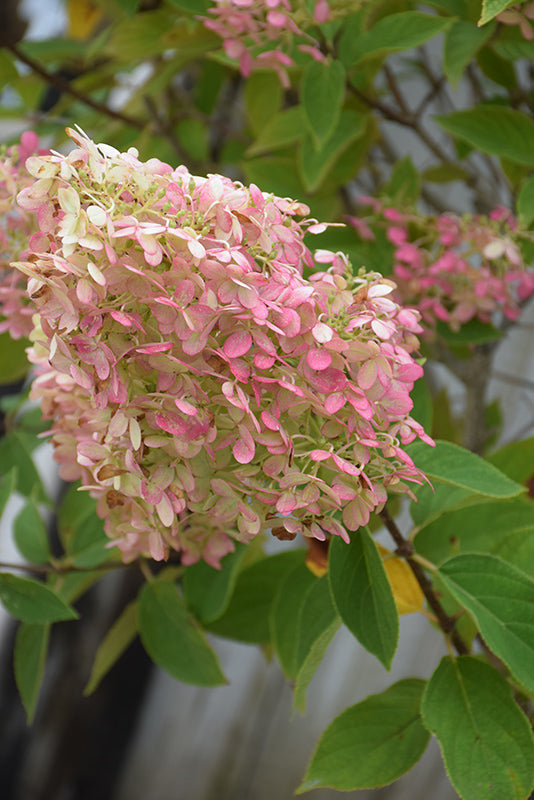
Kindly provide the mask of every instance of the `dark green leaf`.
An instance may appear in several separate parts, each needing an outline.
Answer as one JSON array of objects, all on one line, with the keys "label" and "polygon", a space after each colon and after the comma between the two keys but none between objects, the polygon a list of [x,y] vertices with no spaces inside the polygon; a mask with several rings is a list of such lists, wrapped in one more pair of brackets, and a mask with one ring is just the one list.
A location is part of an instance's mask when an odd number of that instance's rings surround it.
[{"label": "dark green leaf", "polygon": [[345,94],[345,70],[341,62],[336,60],[326,63],[312,60],[304,71],[301,88],[301,101],[308,127],[317,145],[321,146],[327,141],[337,127]]},{"label": "dark green leaf", "polygon": [[534,476],[534,437],[530,437],[521,441],[513,442],[505,446],[488,456],[487,460],[510,478],[518,483],[525,484]]},{"label": "dark green leaf", "polygon": [[0,518],[2,515],[9,499],[15,490],[17,479],[17,471],[16,467],[14,467],[2,475],[0,483]]},{"label": "dark green leaf", "polygon": [[450,346],[460,346],[476,344],[481,344],[496,341],[503,337],[503,333],[499,329],[488,323],[484,323],[479,320],[473,319],[462,325],[458,331],[451,330],[448,325],[442,322],[438,322],[436,329],[439,335],[443,337]]},{"label": "dark green leaf", "polygon": [[421,706],[424,723],[439,741],[447,771],[454,786],[463,800],[526,800],[534,785],[534,744],[531,730],[527,720],[514,702],[511,690],[505,679],[490,666],[474,658],[463,656],[454,661],[445,656],[428,683]]},{"label": "dark green leaf", "polygon": [[139,596],[139,629],[142,642],[148,654],[156,664],[167,671],[171,676],[180,681],[201,686],[215,686],[225,682],[216,654],[209,646],[199,628],[195,626],[174,584],[161,580],[154,580],[143,587]]},{"label": "dark green leaf", "polygon": [[315,148],[309,135],[302,143],[299,154],[299,167],[306,189],[314,192],[328,176],[336,160],[346,151],[350,144],[361,136],[365,129],[366,118],[363,114],[350,110],[344,110],[341,115],[338,125],[328,140],[324,143],[320,149]]},{"label": "dark green leaf", "polygon": [[174,6],[180,9],[188,12],[192,14],[204,14],[209,6],[209,0],[170,0],[170,3]]},{"label": "dark green leaf", "polygon": [[272,642],[284,673],[289,678],[295,678],[298,670],[298,656],[299,636],[301,629],[301,613],[308,591],[317,583],[317,579],[305,564],[300,564],[288,574],[278,588],[271,610],[270,621],[272,637]]},{"label": "dark green leaf", "polygon": [[127,605],[107,633],[97,649],[89,680],[84,690],[84,695],[89,695],[95,690],[106,675],[133,641],[138,631],[138,605],[136,600]]},{"label": "dark green leaf", "polygon": [[7,573],[0,573],[0,600],[8,613],[23,622],[41,624],[77,618],[77,613],[70,607],[56,594],[44,584],[29,579],[23,578]]},{"label": "dark green leaf", "polygon": [[15,542],[22,556],[31,563],[40,564],[48,562],[51,557],[47,531],[41,516],[36,506],[29,500],[14,521],[14,536]]},{"label": "dark green leaf", "polygon": [[25,352],[30,343],[25,339],[13,340],[8,333],[0,333],[0,385],[9,384],[17,382],[26,376],[31,368]]},{"label": "dark green leaf", "polygon": [[462,554],[454,557],[442,564],[438,572],[447,588],[460,604],[472,614],[487,645],[509,668],[512,673],[530,692],[534,692],[534,580],[525,573],[494,556],[485,554]]},{"label": "dark green leaf", "polygon": [[269,643],[271,635],[269,621],[271,609],[277,589],[288,573],[303,561],[305,554],[303,550],[294,550],[260,559],[246,568],[239,574],[234,591],[227,609],[224,615],[207,626],[210,632],[229,638],[250,643]]},{"label": "dark green leaf", "polygon": [[344,623],[363,646],[377,657],[387,670],[389,669],[397,646],[399,631],[398,615],[391,588],[375,543],[365,527],[351,534],[351,541],[348,545],[338,537],[334,537],[330,544],[329,563],[329,577],[331,590],[335,605]]},{"label": "dark green leaf", "polygon": [[464,20],[457,20],[446,33],[444,45],[443,68],[445,74],[455,89],[466,68],[478,51],[493,33],[495,25],[489,25],[483,28],[479,27],[471,22]]},{"label": "dark green leaf", "polygon": [[342,791],[380,787],[390,784],[413,767],[421,757],[427,746],[430,736],[423,726],[420,715],[420,704],[425,682],[418,679],[407,679],[398,682],[381,694],[373,695],[346,710],[336,718],[324,732],[315,752],[303,783],[298,790],[298,794],[319,787],[330,787]]},{"label": "dark green leaf", "polygon": [[227,608],[234,589],[243,558],[247,551],[246,544],[237,544],[234,552],[227,555],[221,561],[221,570],[216,570],[204,561],[200,561],[186,569],[183,578],[184,597],[189,608],[201,622],[206,623],[212,622],[223,614]]},{"label": "dark green leaf", "polygon": [[16,684],[24,707],[26,711],[28,725],[32,722],[34,715],[43,676],[49,638],[49,625],[21,623],[17,632],[14,651],[14,671]]},{"label": "dark green leaf", "polygon": [[96,515],[96,501],[86,492],[78,491],[78,484],[73,484],[69,488],[59,509],[58,520],[59,533],[67,555],[71,557],[73,566],[80,568],[92,568],[110,559],[112,551],[109,547],[110,541],[104,532],[103,521]]},{"label": "dark green leaf", "polygon": [[449,134],[466,141],[475,148],[487,153],[507,158],[511,161],[534,167],[534,121],[524,113],[504,106],[486,104],[463,111],[457,111],[450,114],[434,117]]},{"label": "dark green leaf", "polygon": [[116,0],[117,3],[125,13],[129,16],[134,16],[137,10],[141,0]]},{"label": "dark green leaf", "polygon": [[303,712],[305,707],[306,690],[341,622],[332,602],[328,579],[326,575],[313,583],[309,589],[300,608],[299,617],[299,627],[296,657],[297,672],[294,691],[294,706]]},{"label": "dark green leaf", "polygon": [[466,181],[469,177],[469,173],[464,169],[458,165],[446,163],[446,164],[430,167],[421,173],[421,178],[427,182],[436,183],[446,183],[454,181]]},{"label": "dark green leaf", "polygon": [[4,474],[13,468],[17,468],[17,490],[26,497],[33,496],[35,501],[49,504],[49,500],[45,492],[39,475],[33,462],[27,436],[20,432],[14,431],[0,438],[0,462]]},{"label": "dark green leaf", "polygon": [[415,382],[414,387],[410,395],[414,403],[410,416],[422,425],[426,431],[431,431],[433,413],[432,398],[426,381],[423,377]]}]

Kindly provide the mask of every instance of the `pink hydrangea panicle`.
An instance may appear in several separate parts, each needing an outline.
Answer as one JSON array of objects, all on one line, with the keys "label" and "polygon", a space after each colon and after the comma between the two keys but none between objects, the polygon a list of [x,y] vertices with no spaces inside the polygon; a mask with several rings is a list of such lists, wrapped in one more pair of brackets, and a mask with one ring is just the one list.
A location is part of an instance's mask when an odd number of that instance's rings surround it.
[{"label": "pink hydrangea panicle", "polygon": [[[488,217],[468,215],[464,218],[451,214],[424,217],[414,212],[403,212],[383,205],[374,198],[361,198],[361,202],[372,206],[374,222],[385,227],[388,240],[394,245],[394,275],[402,301],[418,308],[422,315],[426,338],[433,338],[438,321],[446,324],[455,331],[471,320],[498,323],[503,316],[515,320],[521,312],[521,304],[533,294],[532,273],[528,272],[524,263],[521,246],[523,240],[532,240],[532,234],[519,228],[518,223],[511,211],[500,206],[493,210]],[[362,238],[368,238],[364,228],[371,220],[360,219],[355,228]]]},{"label": "pink hydrangea panicle", "polygon": [[[36,310],[30,357],[38,372],[31,396],[41,401],[44,416],[52,421],[52,439],[63,478],[80,480],[96,499],[108,535],[128,562],[142,553],[160,561],[178,550],[185,565],[202,558],[214,567],[236,546],[272,529],[282,538],[340,536],[345,539],[385,503],[388,491],[409,492],[409,483],[426,480],[401,448],[415,438],[433,443],[411,416],[410,392],[423,370],[416,360],[420,315],[393,300],[395,283],[363,269],[353,275],[345,254],[321,250],[312,255],[304,236],[324,231],[304,204],[267,194],[217,175],[201,178],[154,160],[143,163],[135,150],[123,154],[71,131],[78,148],[68,154],[35,157],[29,167],[36,180],[25,189],[21,200],[46,222],[46,247],[37,237],[30,257],[15,264],[27,280]],[[304,267],[313,271],[311,279],[304,278]]]},{"label": "pink hydrangea panicle", "polygon": [[0,157],[0,316],[0,332],[8,331],[13,338],[28,337],[33,327],[32,318],[35,308],[26,291],[26,278],[10,266],[11,262],[27,257],[29,243],[35,235],[41,246],[46,246],[45,241],[38,234],[38,221],[32,211],[21,207],[16,200],[17,194],[34,180],[25,168],[25,161],[37,151],[44,155],[47,151],[39,149],[38,137],[32,130],[22,134],[20,144],[9,147]]}]

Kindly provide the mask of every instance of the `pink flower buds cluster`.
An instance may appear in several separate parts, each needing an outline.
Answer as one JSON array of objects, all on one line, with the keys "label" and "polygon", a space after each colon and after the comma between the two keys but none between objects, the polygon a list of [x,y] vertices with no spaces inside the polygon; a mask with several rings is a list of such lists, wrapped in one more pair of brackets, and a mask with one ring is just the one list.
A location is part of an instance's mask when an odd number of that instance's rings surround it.
[{"label": "pink flower buds cluster", "polygon": [[374,198],[360,198],[363,203],[372,205],[375,214],[374,219],[357,220],[354,225],[360,236],[367,238],[374,236],[368,224],[373,221],[386,226],[388,239],[395,245],[393,273],[403,302],[415,305],[421,313],[428,335],[433,335],[437,321],[445,322],[454,332],[471,319],[477,319],[485,323],[498,322],[499,314],[510,320],[516,320],[521,312],[521,303],[534,294],[534,274],[526,270],[520,246],[522,240],[531,239],[531,234],[519,230],[513,215],[506,209],[498,208],[487,217],[466,215],[462,217],[451,214],[445,214],[434,217],[402,212],[395,208],[385,207]]},{"label": "pink flower buds cluster", "polygon": [[534,39],[534,30],[531,23],[534,18],[534,2],[529,2],[525,4],[516,4],[506,8],[496,16],[496,20],[506,25],[518,26],[524,39],[530,41]]},{"label": "pink flower buds cluster", "polygon": [[143,552],[162,560],[171,548],[181,552],[183,564],[203,558],[214,567],[233,546],[270,529],[278,538],[342,536],[368,522],[370,512],[382,508],[388,491],[409,492],[407,482],[425,480],[401,446],[418,437],[431,444],[420,425],[408,416],[413,404],[408,394],[423,370],[411,355],[418,345],[419,315],[390,300],[394,285],[377,274],[351,274],[342,255],[319,250],[315,259],[327,269],[304,279],[303,268],[317,269],[303,236],[326,227],[300,217],[310,212],[303,204],[262,193],[254,184],[247,188],[218,175],[196,177],[154,159],[143,164],[133,149],[124,154],[69,130],[78,147],[68,154],[29,158],[26,166],[36,181],[19,194],[19,205],[37,215],[49,246],[16,266],[29,277],[28,292],[41,315],[30,357],[40,371],[33,384],[33,399],[41,398],[44,417],[51,419],[55,455],[67,480],[78,479],[95,496],[108,533],[128,561]]},{"label": "pink flower buds cluster", "polygon": [[203,18],[203,24],[222,38],[225,51],[230,58],[238,60],[241,73],[248,77],[255,68],[270,68],[275,70],[284,86],[289,87],[287,68],[295,63],[290,54],[296,37],[298,49],[308,53],[317,60],[323,60],[324,56],[316,39],[309,30],[313,26],[327,21],[340,13],[349,13],[347,0],[332,2],[325,0],[315,0],[312,12],[305,3],[288,0],[215,0],[215,5],[209,9],[210,18]]},{"label": "pink flower buds cluster", "polygon": [[[30,237],[39,230],[34,214],[17,206],[16,195],[25,186],[32,182],[32,178],[25,169],[24,165],[27,158],[38,150],[38,136],[29,130],[22,135],[20,144],[9,147],[5,153],[0,155],[0,313],[3,318],[0,322],[0,333],[7,331],[15,338],[27,337],[33,328],[31,317],[35,309],[26,293],[26,280],[20,273],[10,267],[10,262],[26,257]],[[42,149],[41,153],[48,152]]]}]

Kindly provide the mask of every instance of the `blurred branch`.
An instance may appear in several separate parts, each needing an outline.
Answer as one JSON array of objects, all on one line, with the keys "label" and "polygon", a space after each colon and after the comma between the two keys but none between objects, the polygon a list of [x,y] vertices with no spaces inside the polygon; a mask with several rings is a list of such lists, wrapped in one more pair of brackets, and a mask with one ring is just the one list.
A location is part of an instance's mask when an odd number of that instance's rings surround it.
[{"label": "blurred branch", "polygon": [[114,110],[102,103],[96,101],[75,89],[69,82],[60,76],[50,72],[39,63],[27,55],[16,45],[8,45],[7,47],[15,56],[18,60],[27,66],[46,83],[59,91],[72,97],[101,114],[129,125],[139,130],[143,130],[146,126],[146,122]]}]

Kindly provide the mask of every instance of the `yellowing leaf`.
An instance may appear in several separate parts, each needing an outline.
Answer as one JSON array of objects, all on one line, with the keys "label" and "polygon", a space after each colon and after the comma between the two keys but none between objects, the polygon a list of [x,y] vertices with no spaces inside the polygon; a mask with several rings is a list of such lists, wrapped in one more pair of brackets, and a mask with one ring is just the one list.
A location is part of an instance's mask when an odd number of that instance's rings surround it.
[{"label": "yellowing leaf", "polygon": [[424,604],[424,595],[415,577],[408,564],[402,559],[396,556],[387,549],[379,544],[377,544],[381,556],[383,561],[385,571],[391,586],[399,615],[403,615],[422,611]]},{"label": "yellowing leaf", "polygon": [[68,26],[68,34],[69,38],[80,41],[90,38],[96,29],[103,17],[103,10],[90,0],[67,0]]}]

